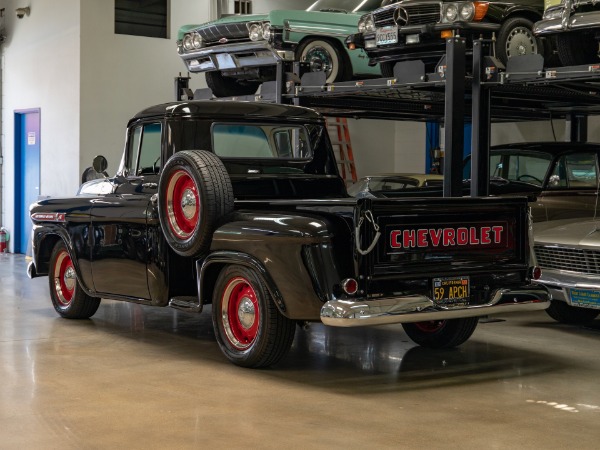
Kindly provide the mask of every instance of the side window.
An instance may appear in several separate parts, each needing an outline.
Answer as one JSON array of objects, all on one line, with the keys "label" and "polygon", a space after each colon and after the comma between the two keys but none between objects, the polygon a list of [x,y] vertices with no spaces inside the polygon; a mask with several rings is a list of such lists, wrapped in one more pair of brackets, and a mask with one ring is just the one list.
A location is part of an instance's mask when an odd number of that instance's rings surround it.
[{"label": "side window", "polygon": [[579,153],[562,156],[556,165],[550,178],[549,188],[566,188],[570,189],[589,188],[594,188],[598,185],[596,157],[595,153]]},{"label": "side window", "polygon": [[143,126],[143,132],[139,149],[137,169],[135,172],[136,175],[153,174],[159,173],[160,169],[161,145],[161,134],[162,129],[161,124],[155,123],[153,124],[147,124]]}]

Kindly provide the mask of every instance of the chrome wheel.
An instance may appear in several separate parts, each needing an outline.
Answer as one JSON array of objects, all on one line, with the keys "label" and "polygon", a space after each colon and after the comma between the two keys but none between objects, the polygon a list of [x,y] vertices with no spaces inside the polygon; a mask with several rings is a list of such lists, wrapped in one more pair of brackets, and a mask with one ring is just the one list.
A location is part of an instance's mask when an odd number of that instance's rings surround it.
[{"label": "chrome wheel", "polygon": [[506,41],[505,48],[507,57],[509,58],[513,57],[539,53],[538,44],[531,30],[523,26],[519,26],[512,29],[509,33]]}]

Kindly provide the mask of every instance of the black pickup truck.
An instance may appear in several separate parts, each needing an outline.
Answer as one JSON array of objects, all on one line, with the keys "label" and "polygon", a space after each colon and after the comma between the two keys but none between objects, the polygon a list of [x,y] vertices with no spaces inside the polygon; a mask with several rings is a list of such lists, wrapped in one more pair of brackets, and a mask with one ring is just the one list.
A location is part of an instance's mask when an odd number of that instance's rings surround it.
[{"label": "black pickup truck", "polygon": [[76,319],[89,318],[97,311],[101,298],[129,301],[147,305],[168,306],[198,314],[211,303],[215,335],[220,348],[233,363],[247,367],[270,366],[281,359],[292,344],[296,325],[312,321],[343,327],[401,323],[409,337],[420,345],[438,348],[458,346],[471,336],[480,316],[506,312],[540,310],[548,306],[547,290],[534,282],[541,274],[530,262],[529,215],[526,198],[351,198],[339,175],[323,117],[310,109],[281,105],[234,102],[193,101],[158,105],[140,112],[128,123],[126,148],[117,175],[106,177],[106,159],[97,156],[93,167],[105,177],[83,183],[75,197],[40,200],[30,208],[33,222],[33,260],[28,269],[30,277],[48,275],[51,300],[59,316]]}]

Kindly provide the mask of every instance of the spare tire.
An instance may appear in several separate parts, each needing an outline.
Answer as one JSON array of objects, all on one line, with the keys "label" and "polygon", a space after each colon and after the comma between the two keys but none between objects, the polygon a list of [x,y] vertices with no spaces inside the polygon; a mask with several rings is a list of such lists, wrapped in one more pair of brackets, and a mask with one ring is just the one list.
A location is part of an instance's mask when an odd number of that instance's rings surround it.
[{"label": "spare tire", "polygon": [[161,228],[168,245],[180,256],[200,256],[208,251],[215,227],[221,217],[233,211],[234,205],[233,188],[228,174],[221,160],[211,152],[200,150],[189,150],[175,153],[166,163],[160,176],[158,209]]}]

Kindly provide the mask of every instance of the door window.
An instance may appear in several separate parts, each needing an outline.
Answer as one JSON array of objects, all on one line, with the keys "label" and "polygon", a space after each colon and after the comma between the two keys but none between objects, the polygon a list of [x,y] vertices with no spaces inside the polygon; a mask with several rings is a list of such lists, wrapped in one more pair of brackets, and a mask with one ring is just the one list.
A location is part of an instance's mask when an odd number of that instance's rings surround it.
[{"label": "door window", "polygon": [[148,174],[156,174],[160,172],[161,142],[162,127],[160,123],[153,123],[136,126],[131,133],[127,153],[124,171],[124,175],[129,175],[138,176]]},{"label": "door window", "polygon": [[592,152],[586,153],[578,153],[566,155],[560,158],[554,169],[549,181],[549,188],[565,188],[569,189],[594,188],[598,185],[596,158],[596,154]]}]

